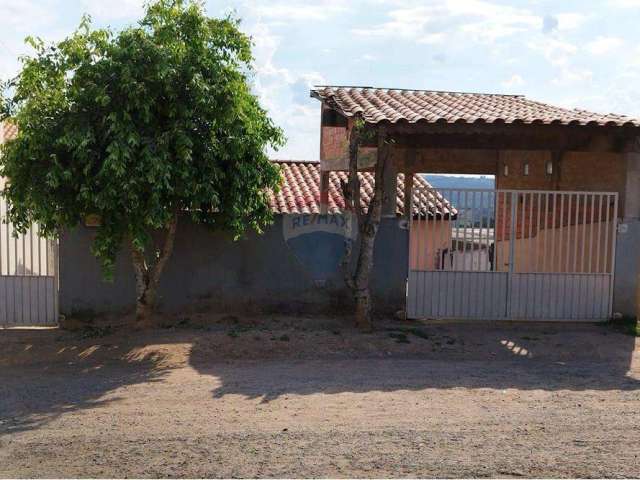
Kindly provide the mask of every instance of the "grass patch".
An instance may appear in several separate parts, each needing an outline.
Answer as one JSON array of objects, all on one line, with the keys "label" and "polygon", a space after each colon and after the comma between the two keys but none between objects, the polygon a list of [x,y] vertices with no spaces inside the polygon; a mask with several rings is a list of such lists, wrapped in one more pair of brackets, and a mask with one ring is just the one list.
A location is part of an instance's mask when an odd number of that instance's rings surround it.
[{"label": "grass patch", "polygon": [[640,337],[640,329],[637,322],[635,318],[631,317],[623,317],[620,319],[615,319],[605,324],[607,326],[618,332],[636,337]]},{"label": "grass patch", "polygon": [[[406,339],[409,335],[413,335],[426,340],[431,338],[431,335],[424,330],[420,328],[416,327],[394,327],[390,328],[387,328],[387,331],[392,332],[389,334],[392,338],[396,338],[393,336],[394,334],[403,335]],[[410,343],[409,341],[401,343]]]},{"label": "grass patch", "polygon": [[396,343],[403,343],[407,344],[411,342],[410,341],[407,336],[406,333],[398,332],[391,332],[390,334],[389,332],[389,337],[395,339]]},{"label": "grass patch", "polygon": [[89,338],[99,338],[107,336],[113,333],[116,330],[111,326],[108,325],[104,326],[90,326],[83,328],[80,332],[80,337],[84,339]]}]

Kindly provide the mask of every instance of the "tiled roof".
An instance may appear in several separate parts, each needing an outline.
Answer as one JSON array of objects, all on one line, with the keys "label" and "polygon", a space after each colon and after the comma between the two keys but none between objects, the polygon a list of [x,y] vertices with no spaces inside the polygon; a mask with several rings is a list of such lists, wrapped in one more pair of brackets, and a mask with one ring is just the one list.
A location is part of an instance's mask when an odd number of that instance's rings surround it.
[{"label": "tiled roof", "polygon": [[17,134],[17,126],[9,122],[4,121],[0,121],[0,144],[15,137]]},{"label": "tiled roof", "polygon": [[367,87],[339,87],[327,86],[311,89],[311,96],[323,101],[331,108],[348,117],[362,115],[365,122],[374,124],[382,122],[435,123],[504,123],[618,126],[631,126],[640,127],[640,120],[621,115],[592,113],[584,110],[562,108],[528,99],[524,96],[415,90],[382,89]]},{"label": "tiled roof", "polygon": [[[269,200],[271,209],[274,213],[283,214],[320,213],[320,164],[316,162],[292,161],[275,161],[280,166],[283,180],[280,190],[277,194],[270,193]],[[416,196],[421,194],[420,205],[427,207],[426,196],[428,200],[429,217],[454,214],[458,213],[443,196],[433,190],[430,184],[421,175],[414,175],[414,205],[418,204]],[[347,172],[332,171],[329,175],[329,188],[328,213],[332,214],[339,213],[344,209],[345,204],[340,181],[346,182],[348,177]],[[361,206],[366,209],[374,190],[374,174],[370,172],[360,172],[361,192]],[[397,215],[402,215],[404,203],[404,174],[398,174],[397,183]],[[414,215],[418,214],[417,210]]]}]

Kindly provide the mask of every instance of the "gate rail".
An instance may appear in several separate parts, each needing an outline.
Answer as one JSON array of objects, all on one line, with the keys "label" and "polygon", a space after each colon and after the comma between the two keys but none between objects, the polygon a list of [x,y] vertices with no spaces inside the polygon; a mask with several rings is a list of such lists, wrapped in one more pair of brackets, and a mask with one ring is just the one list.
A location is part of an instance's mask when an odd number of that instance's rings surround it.
[{"label": "gate rail", "polygon": [[[543,320],[602,320],[611,317],[618,202],[617,192],[560,191],[497,189],[439,189],[415,186],[413,214],[410,224],[410,259],[407,295],[407,312],[409,317],[534,319]],[[443,211],[453,211],[451,216],[437,215]]]},{"label": "gate rail", "polygon": [[23,234],[16,234],[14,227],[7,219],[8,206],[6,200],[0,196],[0,325],[5,327],[20,326],[55,325],[58,318],[58,255],[57,240],[40,237],[38,225],[34,224]]}]

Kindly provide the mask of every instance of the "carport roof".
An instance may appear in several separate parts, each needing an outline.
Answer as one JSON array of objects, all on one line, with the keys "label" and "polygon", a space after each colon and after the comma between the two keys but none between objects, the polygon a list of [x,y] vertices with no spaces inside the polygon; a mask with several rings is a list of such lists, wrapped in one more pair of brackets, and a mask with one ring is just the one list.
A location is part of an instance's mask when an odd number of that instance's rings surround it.
[{"label": "carport roof", "polygon": [[365,87],[317,86],[311,90],[311,96],[320,100],[332,109],[347,117],[361,115],[365,122],[372,124],[387,122],[392,124],[399,123],[419,123],[506,124],[580,125],[621,127],[625,126],[640,127],[640,120],[622,115],[610,114],[600,114],[578,109],[568,109],[528,99],[520,95],[509,95],[420,90],[411,90]]}]

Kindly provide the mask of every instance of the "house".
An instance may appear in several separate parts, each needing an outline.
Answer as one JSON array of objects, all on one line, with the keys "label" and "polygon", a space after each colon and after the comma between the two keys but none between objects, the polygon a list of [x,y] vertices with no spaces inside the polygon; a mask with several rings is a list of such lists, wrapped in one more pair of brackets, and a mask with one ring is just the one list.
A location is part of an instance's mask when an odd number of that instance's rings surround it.
[{"label": "house", "polygon": [[[371,289],[379,312],[392,312],[405,307],[410,318],[471,318],[533,320],[605,320],[615,312],[634,314],[640,233],[640,120],[617,115],[566,109],[527,99],[523,96],[354,87],[314,87],[310,95],[320,101],[321,131],[320,162],[279,161],[283,174],[282,190],[269,196],[276,222],[262,235],[250,234],[239,242],[188,221],[181,221],[173,255],[163,275],[159,290],[163,309],[313,311],[342,311],[351,302],[340,269],[345,236],[356,235],[341,194],[340,181],[346,179],[348,137],[357,117],[371,133],[359,147],[358,166],[362,182],[362,202],[369,201],[376,167],[385,163],[383,215],[376,239]],[[89,252],[95,229],[84,227],[63,234],[60,240],[60,304],[62,313],[81,311],[104,313],[130,309],[134,304],[134,278],[126,247],[116,261],[114,283],[104,283],[97,262]],[[423,180],[426,173],[494,175],[496,189],[442,189],[437,193]]]},{"label": "house", "polygon": [[[321,198],[331,171],[344,171],[347,167],[347,138],[356,118],[360,118],[372,133],[360,148],[359,169],[368,170],[385,161],[388,185],[401,173],[407,178],[424,173],[495,175],[496,191],[441,191],[455,206],[471,201],[463,210],[480,211],[489,197],[491,221],[478,228],[453,226],[457,242],[461,237],[465,256],[483,255],[491,261],[462,261],[454,270],[409,267],[408,312],[413,317],[430,317],[583,320],[603,320],[615,312],[634,314],[638,253],[632,246],[640,240],[640,120],[613,114],[599,114],[577,109],[567,109],[531,100],[524,96],[362,87],[318,86],[310,94],[321,102]],[[397,199],[391,190],[384,211],[388,214]]]}]

